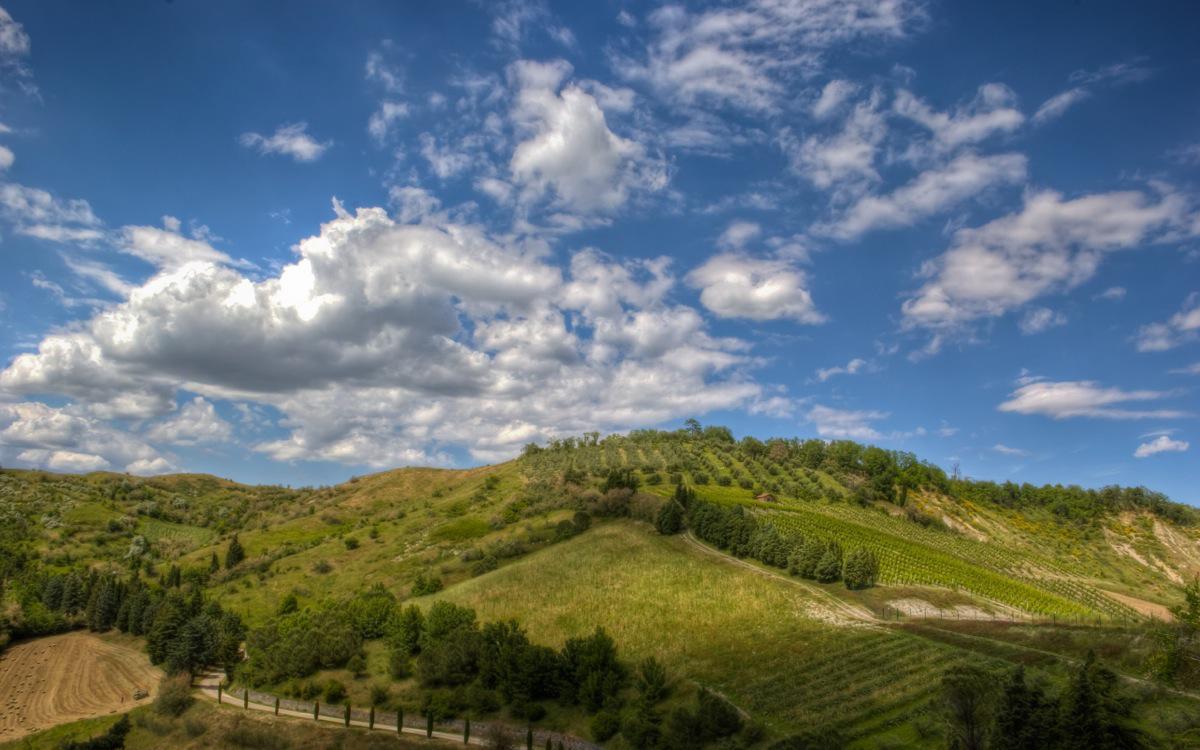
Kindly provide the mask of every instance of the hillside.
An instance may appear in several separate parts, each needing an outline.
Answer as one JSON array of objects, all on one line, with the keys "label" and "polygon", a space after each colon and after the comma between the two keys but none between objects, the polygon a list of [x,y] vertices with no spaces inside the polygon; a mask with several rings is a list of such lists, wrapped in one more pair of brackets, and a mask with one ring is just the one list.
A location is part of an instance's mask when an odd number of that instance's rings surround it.
[{"label": "hillside", "polygon": [[[110,474],[76,476],[9,470],[0,472],[0,527],[4,530],[7,628],[18,638],[70,625],[71,618],[42,610],[28,593],[85,568],[161,582],[164,590],[197,590],[249,626],[252,658],[256,628],[281,622],[279,612],[322,612],[329,601],[358,602],[367,590],[429,611],[436,601],[471,607],[481,623],[516,618],[532,642],[558,650],[602,625],[630,665],[652,656],[664,664],[673,686],[661,712],[690,705],[705,688],[718,692],[762,727],[768,741],[820,726],[861,747],[880,742],[929,747],[941,741],[931,703],[947,670],[970,665],[1000,673],[1018,663],[1033,666],[1049,687],[1064,686],[1088,648],[1097,648],[1137,688],[1153,645],[1142,635],[1149,615],[1165,617],[1181,600],[1181,584],[1200,574],[1200,535],[1194,511],[1146,490],[996,485],[952,478],[911,456],[843,442],[733,440],[722,427],[572,440],[529,449],[514,462],[468,470],[402,469],[361,477],[335,487],[292,489],[247,486],[195,474],[142,479]],[[343,684],[352,705],[365,705],[381,683],[392,705],[420,706],[432,695],[418,674],[394,672],[392,646],[376,632],[360,636],[363,666],[325,666],[302,679],[252,683],[257,688],[295,696],[333,679]],[[805,579],[772,551],[816,543],[869,552],[877,563],[876,585],[859,590]],[[739,541],[700,526],[680,535],[658,535],[653,527],[682,485],[695,494],[687,516],[698,523],[701,507],[752,535]],[[1145,693],[1137,700],[1138,717],[1156,733],[1193,728],[1181,716],[1200,715],[1186,695]],[[594,731],[585,712],[548,702],[538,725],[586,737]],[[444,697],[452,707],[463,698],[451,689]],[[242,555],[228,559],[234,538]]]}]

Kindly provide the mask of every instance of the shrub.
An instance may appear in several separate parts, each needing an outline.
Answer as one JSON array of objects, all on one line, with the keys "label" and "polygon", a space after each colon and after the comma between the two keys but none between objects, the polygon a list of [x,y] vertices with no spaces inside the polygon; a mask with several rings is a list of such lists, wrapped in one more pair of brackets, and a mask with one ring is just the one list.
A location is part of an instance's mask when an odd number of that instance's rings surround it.
[{"label": "shrub", "polygon": [[125,738],[131,729],[129,715],[124,715],[115,723],[109,729],[106,733],[97,737],[81,741],[66,742],[61,745],[62,750],[119,750],[125,747]]},{"label": "shrub", "polygon": [[420,573],[414,581],[411,592],[411,596],[422,596],[436,593],[442,590],[443,584],[440,578],[435,575],[431,574],[427,576],[425,573]]},{"label": "shrub", "polygon": [[253,750],[285,750],[291,746],[289,739],[273,727],[238,717],[236,722],[214,746],[249,748]]},{"label": "shrub", "polygon": [[322,575],[331,572],[333,568],[331,564],[323,559],[316,562],[313,567],[314,572]]},{"label": "shrub", "polygon": [[743,725],[742,717],[734,706],[721,697],[705,689],[701,689],[697,698],[698,704],[697,716],[703,736],[710,738],[718,738],[732,735],[740,731]]},{"label": "shrub", "polygon": [[399,680],[405,679],[411,675],[411,667],[410,656],[401,650],[393,648],[389,653],[388,666],[388,672],[394,679]]},{"label": "shrub", "polygon": [[340,682],[336,680],[330,680],[326,685],[323,693],[324,703],[337,704],[345,700],[346,696],[346,690],[344,685]]},{"label": "shrub", "polygon": [[390,698],[390,694],[388,686],[384,684],[376,684],[371,687],[370,696],[370,705],[377,707],[382,706],[386,704]]},{"label": "shrub", "polygon": [[515,739],[503,725],[497,722],[494,722],[489,725],[487,732],[484,746],[490,750],[515,750],[516,746]]},{"label": "shrub", "polygon": [[471,568],[471,572],[472,576],[477,576],[485,574],[494,570],[498,567],[498,560],[494,555],[488,554],[474,564]]},{"label": "shrub", "polygon": [[356,550],[359,546],[359,541],[354,537],[346,537],[343,541],[344,545],[347,550]]},{"label": "shrub", "polygon": [[352,674],[355,678],[359,678],[365,675],[366,671],[366,664],[365,659],[361,653],[357,653],[352,656],[347,663],[346,667]]},{"label": "shrub", "polygon": [[590,729],[593,739],[597,742],[603,743],[615,736],[621,730],[621,723],[619,715],[614,710],[605,710],[596,714],[592,719],[590,725]]},{"label": "shrub", "polygon": [[153,705],[154,711],[160,715],[176,717],[182,714],[190,705],[192,701],[191,690],[191,679],[189,674],[177,674],[177,675],[165,677],[160,681],[158,694]]},{"label": "shrub", "polygon": [[202,720],[194,718],[189,718],[184,721],[184,730],[188,737],[193,739],[201,736],[207,731],[208,727],[207,723]]}]

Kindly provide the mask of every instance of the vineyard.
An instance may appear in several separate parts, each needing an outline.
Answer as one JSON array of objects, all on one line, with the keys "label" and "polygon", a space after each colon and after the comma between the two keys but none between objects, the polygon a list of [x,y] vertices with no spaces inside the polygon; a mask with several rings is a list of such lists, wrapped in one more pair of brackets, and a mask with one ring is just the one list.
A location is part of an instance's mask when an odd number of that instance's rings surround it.
[{"label": "vineyard", "polygon": [[[918,498],[942,493],[944,476],[934,467],[901,456],[894,484],[906,486],[902,495],[888,486],[886,494],[869,495],[873,479],[870,471],[847,469],[852,460],[832,452],[840,443],[833,443],[818,462],[804,452],[809,441],[736,442],[726,439],[689,439],[678,434],[646,431],[601,440],[593,435],[527,453],[521,461],[530,478],[563,476],[581,481],[625,468],[635,472],[645,492],[667,496],[678,483],[692,485],[703,500],[751,507],[792,539],[809,536],[835,541],[847,548],[866,547],[878,555],[882,583],[931,585],[964,591],[1031,615],[1045,618],[1131,620],[1141,617],[1136,610],[1104,594],[1082,575],[1083,564],[1064,563],[1030,549],[971,538],[947,526],[941,520],[900,507],[906,497]],[[858,467],[870,460],[862,453]]]},{"label": "vineyard", "polygon": [[718,690],[754,716],[767,717],[780,732],[807,726],[825,726],[843,731],[849,737],[868,736],[905,720],[932,695],[944,670],[966,663],[991,664],[991,659],[901,631],[831,620],[819,601],[788,582],[723,562],[676,538],[647,534],[631,523],[606,524],[556,549],[536,553],[506,568],[455,586],[435,597],[476,608],[484,621],[520,616],[533,638],[553,645],[602,624],[634,661],[652,654],[698,683]]},{"label": "vineyard", "polygon": [[180,542],[193,546],[202,546],[212,541],[217,534],[210,529],[151,518],[144,517],[139,520],[137,532],[143,535],[151,543],[165,541]]}]

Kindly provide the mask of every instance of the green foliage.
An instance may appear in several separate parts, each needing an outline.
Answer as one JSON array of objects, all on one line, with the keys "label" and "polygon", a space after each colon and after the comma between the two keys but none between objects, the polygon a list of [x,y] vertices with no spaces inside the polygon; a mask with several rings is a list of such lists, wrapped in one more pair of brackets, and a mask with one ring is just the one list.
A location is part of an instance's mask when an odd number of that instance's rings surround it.
[{"label": "green foliage", "polygon": [[1144,736],[1132,723],[1132,703],[1120,692],[1117,674],[1097,663],[1093,652],[1089,652],[1084,664],[1075,674],[1060,701],[1061,731],[1061,749],[1066,750],[1112,750],[1144,747],[1146,743]]},{"label": "green foliage", "polygon": [[125,747],[125,739],[131,729],[131,723],[128,715],[123,715],[103,735],[87,740],[66,742],[60,745],[60,750],[119,750]]},{"label": "green foliage", "polygon": [[606,493],[615,489],[626,489],[632,492],[637,490],[640,484],[637,474],[630,467],[614,468],[609,472],[601,486],[601,491]]},{"label": "green foliage", "polygon": [[590,636],[567,639],[562,651],[563,682],[559,696],[567,703],[581,703],[589,712],[597,711],[618,694],[626,679],[626,670],[618,660],[616,646],[612,638],[601,628],[597,628]]},{"label": "green foliage", "polygon": [[365,592],[360,593],[351,599],[348,604],[349,615],[360,638],[364,640],[376,639],[384,636],[396,611],[397,605],[395,597],[381,584],[377,583]]},{"label": "green foliage", "polygon": [[1014,670],[1005,686],[997,706],[995,720],[991,735],[991,747],[997,750],[1034,750],[1053,745],[1058,741],[1058,727],[1057,706],[1048,700],[1040,686],[1030,686],[1027,682],[1023,665]]},{"label": "green foliage", "polygon": [[636,685],[641,698],[644,704],[652,706],[660,702],[667,697],[669,691],[665,667],[655,657],[648,657],[638,664],[636,675]]},{"label": "green foliage", "polygon": [[835,541],[826,543],[824,552],[814,568],[814,576],[820,583],[831,583],[839,580],[842,574],[842,549]]},{"label": "green foliage", "polygon": [[982,750],[986,745],[991,723],[995,693],[995,679],[992,674],[977,667],[969,667],[946,673],[942,680],[940,703],[951,747],[963,750]]},{"label": "green foliage", "polygon": [[843,565],[842,578],[847,588],[853,590],[864,589],[875,585],[878,575],[878,560],[870,549],[863,547],[859,547],[852,550],[847,556]]},{"label": "green foliage", "polygon": [[153,704],[154,711],[160,715],[173,717],[181,715],[192,703],[190,674],[178,674],[171,676],[164,677],[160,682],[157,695]]},{"label": "green foliage", "polygon": [[343,667],[361,649],[362,639],[349,609],[344,602],[329,600],[297,612],[272,619],[262,626],[251,631],[247,639],[248,660],[244,668],[247,679],[253,684],[272,683],[291,678],[307,677],[320,669]]},{"label": "green foliage", "polygon": [[346,688],[342,683],[336,680],[329,680],[326,684],[322,694],[323,702],[327,704],[341,704],[346,698]]},{"label": "green foliage", "polygon": [[617,734],[621,729],[621,721],[619,713],[611,709],[598,712],[592,718],[590,725],[591,737],[597,742],[606,742]]},{"label": "green foliage", "polygon": [[411,596],[423,596],[435,593],[442,590],[443,586],[442,580],[435,575],[431,574],[427,575],[422,571],[414,580],[411,591]]},{"label": "green foliage", "polygon": [[1149,664],[1150,673],[1167,684],[1188,687],[1200,686],[1200,578],[1196,578],[1184,588],[1184,602],[1172,609],[1173,621],[1168,623],[1156,623],[1153,633],[1157,646]]},{"label": "green foliage", "polygon": [[237,535],[234,534],[229,543],[226,551],[225,560],[225,565],[226,569],[232,569],[242,562],[245,558],[245,551],[240,542]]},{"label": "green foliage", "polygon": [[386,639],[389,646],[393,651],[401,654],[405,657],[413,655],[419,650],[421,637],[425,627],[425,617],[423,611],[415,605],[410,605],[402,609],[394,610],[387,626]]},{"label": "green foliage", "polygon": [[678,503],[672,500],[663,505],[657,517],[655,525],[658,532],[665,535],[670,535],[679,533],[683,528],[683,510]]},{"label": "green foliage", "polygon": [[294,592],[290,592],[281,601],[276,611],[277,615],[286,615],[298,611],[299,607],[298,598]]},{"label": "green foliage", "polygon": [[[698,694],[694,711],[682,706],[677,707],[668,715],[661,744],[667,748],[683,750],[693,748],[700,748],[716,741],[731,737],[743,729],[744,721],[737,709],[722,697],[702,687]],[[634,743],[639,747],[647,746]]]}]

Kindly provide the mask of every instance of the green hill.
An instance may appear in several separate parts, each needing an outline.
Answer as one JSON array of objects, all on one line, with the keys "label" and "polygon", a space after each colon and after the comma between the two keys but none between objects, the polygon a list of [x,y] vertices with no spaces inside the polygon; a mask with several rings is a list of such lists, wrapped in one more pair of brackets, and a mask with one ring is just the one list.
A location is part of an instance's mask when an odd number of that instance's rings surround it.
[{"label": "green hill", "polygon": [[[82,569],[110,570],[185,591],[195,588],[254,628],[277,621],[282,604],[316,612],[330,600],[347,602],[371,587],[429,610],[439,600],[473,608],[481,622],[517,618],[532,641],[555,649],[602,625],[630,665],[652,656],[664,663],[674,687],[664,709],[689,705],[703,688],[718,692],[766,729],[763,743],[817,726],[836,731],[858,745],[935,746],[942,741],[933,704],[942,675],[969,664],[992,671],[1030,664],[1052,689],[1067,684],[1078,660],[1092,647],[1129,679],[1146,677],[1147,618],[1181,602],[1181,585],[1200,573],[1200,531],[1195,510],[1143,489],[1000,485],[955,478],[911,456],[845,442],[733,439],[724,428],[696,429],[577,439],[530,447],[516,461],[470,470],[398,469],[323,488],[254,487],[196,474],[140,479],[103,473],[80,476],[0,470],[0,541],[3,545],[7,629],[15,636],[33,635],[54,618],[29,603],[29,595],[50,578]],[[389,699],[415,707],[429,698],[419,676],[390,675],[389,647],[368,633],[361,678],[342,665],[317,672],[305,684],[343,681],[352,703],[363,706],[379,683],[389,683]],[[788,573],[806,544],[870,553],[877,562],[877,585],[858,591]],[[653,526],[681,485],[730,528],[663,536]],[[1138,694],[1138,719],[1156,735],[1195,728],[1179,716],[1200,715],[1190,697],[1161,692]],[[593,731],[585,712],[551,706],[543,725],[583,736]],[[308,689],[296,680],[263,687],[282,692]],[[226,561],[235,535],[245,559]]]}]

